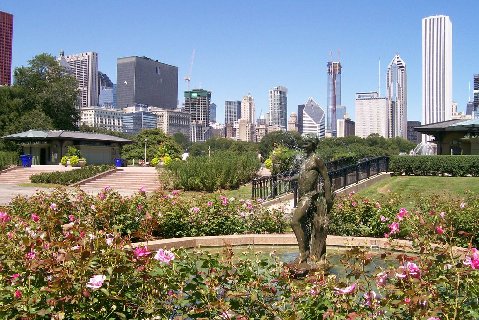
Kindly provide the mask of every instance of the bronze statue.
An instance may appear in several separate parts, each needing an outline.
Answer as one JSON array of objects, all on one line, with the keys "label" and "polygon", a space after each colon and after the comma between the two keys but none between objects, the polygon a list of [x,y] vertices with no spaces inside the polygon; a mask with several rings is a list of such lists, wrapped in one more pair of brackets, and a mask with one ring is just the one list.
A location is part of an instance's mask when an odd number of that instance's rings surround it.
[{"label": "bronze statue", "polygon": [[333,196],[331,188],[331,184],[324,161],[315,153],[319,140],[316,138],[305,138],[303,146],[306,153],[306,158],[302,164],[299,172],[298,181],[298,197],[299,199],[297,207],[294,211],[291,225],[296,237],[298,243],[300,254],[296,262],[299,263],[307,263],[308,259],[313,260],[320,260],[326,252],[326,240],[328,228],[328,223],[329,213],[332,207],[333,201]]}]

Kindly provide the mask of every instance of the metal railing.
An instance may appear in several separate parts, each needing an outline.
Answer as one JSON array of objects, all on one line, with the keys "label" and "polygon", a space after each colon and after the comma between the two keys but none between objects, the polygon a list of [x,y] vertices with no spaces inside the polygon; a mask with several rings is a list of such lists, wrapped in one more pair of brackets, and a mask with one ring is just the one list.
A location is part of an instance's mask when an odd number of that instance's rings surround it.
[{"label": "metal railing", "polygon": [[[341,189],[383,172],[387,172],[389,165],[389,157],[384,156],[360,161],[355,164],[351,165],[342,166],[340,161],[325,163],[328,169],[328,173],[333,191]],[[252,199],[272,199],[287,193],[294,192],[294,203],[297,204],[297,176],[285,175],[275,175],[271,176],[257,178],[252,180]]]}]

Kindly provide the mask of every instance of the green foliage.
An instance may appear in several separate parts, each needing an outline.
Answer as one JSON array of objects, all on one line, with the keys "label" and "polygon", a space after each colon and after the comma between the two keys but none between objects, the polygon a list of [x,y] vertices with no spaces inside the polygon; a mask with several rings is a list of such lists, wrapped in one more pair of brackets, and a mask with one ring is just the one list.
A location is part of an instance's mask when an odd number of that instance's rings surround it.
[{"label": "green foliage", "polygon": [[154,157],[152,160],[151,158],[150,165],[154,167],[158,166],[159,162],[160,164],[160,159],[158,157]]},{"label": "green foliage", "polygon": [[[43,53],[36,56],[30,61],[28,66],[16,68],[14,72],[14,77],[15,81],[13,87],[18,88],[22,102],[22,114],[34,110],[43,113],[45,117],[51,119],[51,123],[55,129],[73,130],[77,128],[76,124],[79,119],[79,114],[78,110],[75,106],[78,98],[78,86],[77,81],[73,75],[68,74],[53,56],[48,54]],[[35,129],[43,129],[46,127],[38,127]]]},{"label": "green foliage", "polygon": [[242,184],[252,181],[260,167],[260,163],[255,152],[239,153],[228,151],[223,152],[217,152],[208,157],[207,156],[195,157],[190,156],[186,161],[173,161],[166,167],[174,184],[175,188],[181,188],[185,190],[204,191],[215,191],[221,189],[236,189]]},{"label": "green foliage", "polygon": [[76,148],[72,146],[68,146],[66,156],[71,157],[75,156],[80,159],[81,155],[80,151]]},{"label": "green foliage", "polygon": [[171,137],[167,135],[160,129],[147,129],[130,138],[134,143],[126,145],[122,148],[122,158],[130,160],[137,159],[144,159],[145,144],[146,142],[147,160],[152,159],[155,157],[159,158],[163,156],[167,153],[173,158],[179,158],[183,152],[181,148]]},{"label": "green foliage", "polygon": [[301,144],[302,140],[301,136],[298,132],[286,131],[277,131],[266,134],[259,144],[259,151],[263,158],[267,158],[276,147],[280,146],[280,145],[290,149],[298,150]]},{"label": "green foliage", "polygon": [[399,175],[417,175],[421,176],[434,175],[467,176],[479,176],[479,156],[469,155],[457,156],[440,155],[442,156],[395,156],[390,158],[389,170]]},{"label": "green foliage", "polygon": [[19,160],[19,156],[17,152],[4,151],[0,151],[0,170],[2,170],[8,168],[8,167],[17,165],[17,164]]},{"label": "green foliage", "polygon": [[72,166],[76,166],[79,162],[79,157],[75,155],[73,157],[72,155],[69,159],[70,161],[70,165]]},{"label": "green foliage", "polygon": [[[41,183],[54,184],[69,185],[83,180],[94,176],[100,173],[105,172],[114,168],[114,166],[108,165],[102,165],[98,166],[85,166],[85,167],[68,171],[63,171],[47,172],[35,174],[29,177],[32,183]],[[72,163],[72,159],[76,159],[77,164],[79,159],[75,155],[69,158]],[[62,162],[64,160],[62,157]],[[70,164],[74,165],[73,163]]]},{"label": "green foliage", "polygon": [[190,147],[191,143],[189,141],[189,137],[185,136],[184,134],[180,132],[177,132],[172,135],[173,140],[184,150],[186,150]]},{"label": "green foliage", "polygon": [[352,136],[337,138],[329,138],[321,139],[316,152],[326,161],[331,161],[343,158],[348,158],[358,160],[364,158],[380,156],[390,156],[397,155],[402,152],[406,152],[407,153],[415,147],[415,144],[404,139],[398,138],[387,139],[378,135],[370,135],[369,137],[363,138]]},{"label": "green foliage", "polygon": [[204,142],[198,142],[191,145],[188,151],[190,156],[206,156],[212,153],[219,151],[246,152],[258,152],[258,145],[257,143],[241,141],[236,141],[231,139],[215,137]]},{"label": "green foliage", "polygon": [[60,161],[61,164],[65,166],[67,166],[69,158],[68,156],[63,156]]},{"label": "green foliage", "polygon": [[272,173],[273,175],[277,174],[297,172],[299,169],[299,162],[295,160],[300,156],[300,152],[296,150],[288,148],[282,145],[278,145],[280,146],[275,147],[271,154],[269,158],[272,163]]}]

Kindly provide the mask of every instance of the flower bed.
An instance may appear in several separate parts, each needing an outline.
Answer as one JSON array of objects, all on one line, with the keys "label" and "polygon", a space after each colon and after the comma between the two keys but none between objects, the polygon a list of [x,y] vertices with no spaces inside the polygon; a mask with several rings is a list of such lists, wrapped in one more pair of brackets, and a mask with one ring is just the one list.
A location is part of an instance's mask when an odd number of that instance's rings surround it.
[{"label": "flower bed", "polygon": [[[183,250],[150,250],[143,246],[132,247],[128,233],[124,236],[126,216],[110,222],[109,212],[129,208],[137,214],[138,224],[144,233],[159,220],[151,218],[158,211],[163,215],[177,208],[186,207],[192,216],[211,209],[212,230],[221,230],[219,226],[229,224],[232,231],[236,225],[214,211],[233,209],[254,216],[256,208],[252,203],[252,212],[247,212],[249,203],[217,196],[202,205],[201,199],[195,207],[172,194],[157,194],[150,198],[141,192],[125,199],[108,189],[94,197],[81,192],[72,195],[60,190],[50,195],[40,194],[30,199],[18,198],[0,212],[0,314],[3,318],[87,319],[97,318],[120,319],[372,319],[474,319],[478,317],[479,282],[479,252],[471,247],[461,256],[452,249],[459,232],[448,222],[454,211],[466,210],[473,204],[464,202],[446,212],[428,213],[431,218],[425,219],[421,208],[396,210],[378,218],[388,237],[395,238],[407,231],[406,237],[413,239],[415,254],[388,252],[381,257],[395,263],[372,266],[375,272],[364,272],[373,262],[371,253],[358,247],[346,251],[341,261],[349,272],[343,277],[326,275],[319,270],[311,272],[303,279],[293,280],[291,271],[280,261],[256,257],[233,259],[228,247],[221,256],[198,251],[190,254]],[[201,228],[188,220],[174,220],[194,228]],[[174,228],[172,223],[157,230]],[[205,213],[200,219],[207,220],[211,217]],[[353,195],[343,201],[358,200]],[[187,233],[185,226],[177,230]],[[168,211],[161,211],[166,204]]]}]

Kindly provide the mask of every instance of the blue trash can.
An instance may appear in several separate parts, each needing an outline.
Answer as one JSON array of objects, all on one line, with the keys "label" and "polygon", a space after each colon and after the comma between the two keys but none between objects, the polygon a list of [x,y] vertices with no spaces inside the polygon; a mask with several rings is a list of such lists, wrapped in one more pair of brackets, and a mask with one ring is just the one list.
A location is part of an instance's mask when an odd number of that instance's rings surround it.
[{"label": "blue trash can", "polygon": [[115,163],[115,166],[118,167],[122,167],[122,159],[118,158],[116,158],[114,159]]},{"label": "blue trash can", "polygon": [[25,155],[20,155],[20,157],[22,164],[23,167],[31,167],[32,163],[32,156],[27,154],[23,154]]}]

